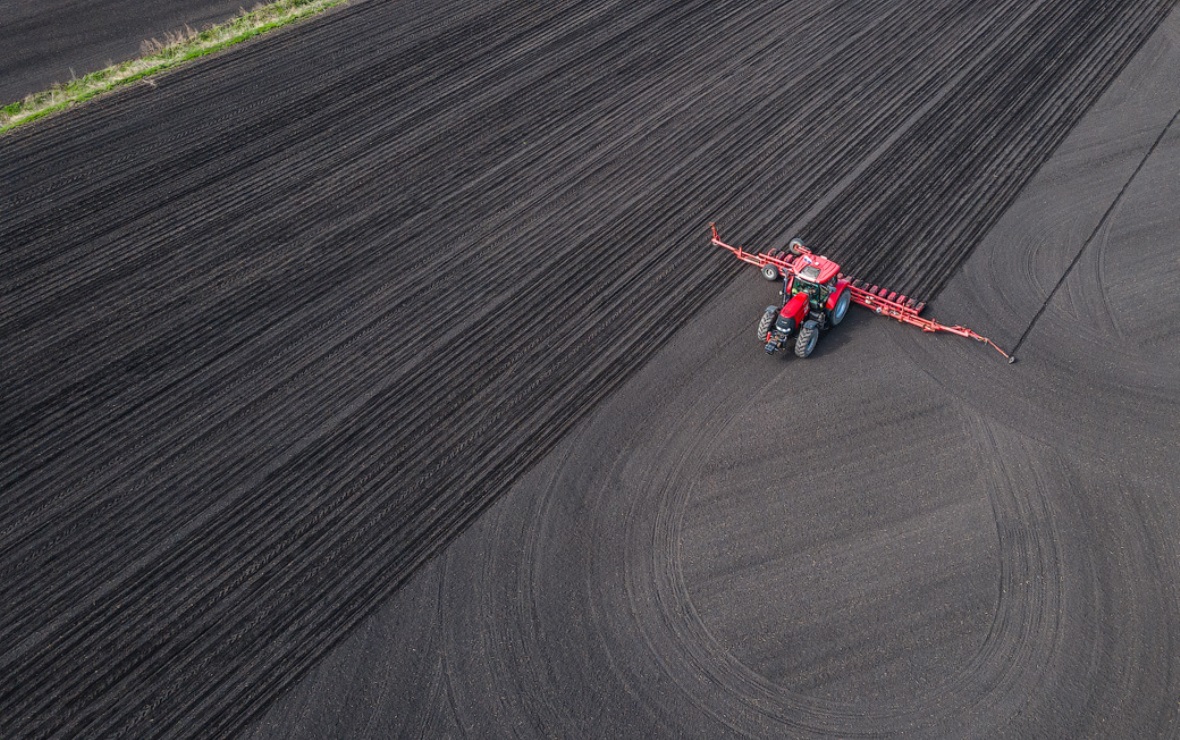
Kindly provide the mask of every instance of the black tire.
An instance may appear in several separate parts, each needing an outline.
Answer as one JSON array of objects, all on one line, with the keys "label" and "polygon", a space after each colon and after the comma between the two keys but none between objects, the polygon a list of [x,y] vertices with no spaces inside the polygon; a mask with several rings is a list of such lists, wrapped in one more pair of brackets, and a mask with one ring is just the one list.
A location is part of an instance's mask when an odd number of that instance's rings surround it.
[{"label": "black tire", "polygon": [[851,298],[851,291],[846,287],[833,309],[828,312],[828,322],[830,326],[834,327],[840,324],[844,319],[850,306]]},{"label": "black tire", "polygon": [[795,256],[800,256],[803,252],[798,248],[804,246],[803,242],[798,238],[793,238],[788,246],[788,251]]},{"label": "black tire", "polygon": [[811,355],[815,348],[819,337],[819,330],[818,325],[814,320],[809,320],[804,323],[797,336],[795,347],[795,354],[801,358],[805,358]]},{"label": "black tire", "polygon": [[772,264],[766,264],[761,269],[761,273],[764,278],[770,281],[778,280],[781,277],[777,267]]},{"label": "black tire", "polygon": [[775,306],[768,306],[765,310],[758,324],[758,338],[760,342],[765,343],[768,335],[774,323],[778,310]]}]

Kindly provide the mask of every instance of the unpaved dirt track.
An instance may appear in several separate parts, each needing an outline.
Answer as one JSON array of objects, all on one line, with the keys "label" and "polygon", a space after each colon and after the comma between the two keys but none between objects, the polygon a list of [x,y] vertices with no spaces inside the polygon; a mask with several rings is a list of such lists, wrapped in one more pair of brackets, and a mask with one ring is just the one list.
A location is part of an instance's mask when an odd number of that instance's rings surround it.
[{"label": "unpaved dirt track", "polygon": [[0,104],[17,101],[26,95],[44,90],[54,83],[63,82],[137,55],[144,40],[154,38],[163,39],[167,33],[182,31],[186,25],[196,29],[233,17],[241,7],[252,5],[238,0],[169,0],[150,2],[143,0],[102,0],[98,2],[71,0],[0,0]]},{"label": "unpaved dirt track", "polygon": [[[781,247],[799,213],[817,239],[842,222],[854,225],[829,251],[869,278],[931,296],[1174,3],[943,2],[881,8],[879,2],[794,4],[769,9],[699,3],[449,7],[404,3],[359,6],[0,141],[5,218],[0,324],[4,399],[0,587],[4,588],[1,730],[11,733],[218,733],[238,729],[307,669],[651,355],[667,335],[729,285],[739,269],[703,247],[705,219],[738,225],[737,241]],[[549,534],[497,507],[478,526],[528,551],[533,581],[575,578],[580,590],[547,590],[561,619],[514,620],[486,594],[448,626],[464,645],[439,662],[436,626],[407,618],[389,633],[423,655],[406,663],[440,699],[397,705],[477,728],[497,717],[525,732],[646,727],[852,733],[971,727],[971,717],[1011,716],[1058,643],[1026,636],[1062,608],[1061,590],[1041,587],[1062,573],[1051,509],[1019,495],[1026,480],[1069,475],[1064,461],[993,462],[958,491],[956,473],[923,479],[924,445],[902,459],[858,453],[877,431],[914,424],[926,444],[961,436],[944,461],[986,450],[987,462],[1028,446],[999,422],[936,394],[947,382],[914,366],[912,378],[874,377],[861,361],[929,350],[862,319],[828,339],[815,363],[742,365],[750,332],[710,333],[707,313],[675,341],[694,340],[692,362],[613,395],[647,419],[638,441],[629,422],[593,421],[560,447],[601,452],[569,467],[591,500],[543,499],[545,507],[583,507],[586,526]],[[713,442],[743,401],[764,410],[793,388],[825,388],[837,358],[857,386],[861,427],[802,442],[824,485],[790,491],[777,514],[734,506],[735,482],[695,466],[717,453],[746,461],[769,446],[761,436],[721,450]],[[850,465],[867,480],[840,524],[897,509],[903,538],[884,528],[857,549],[831,548],[827,583],[797,586],[798,563],[744,581],[750,594],[781,586],[814,596],[809,614],[743,608],[718,585],[735,579],[724,533],[755,525],[775,548],[793,547],[778,525],[793,505],[835,497]],[[925,590],[944,597],[924,613],[937,638],[920,644],[896,603],[931,551],[944,552],[949,571]],[[473,534],[401,592],[464,600],[430,580],[470,553],[491,590],[517,562],[481,551]],[[607,648],[557,664],[503,647],[520,629],[536,644]],[[849,646],[830,614],[849,600],[878,621]],[[744,325],[748,284],[710,307]],[[907,214],[900,225],[873,212],[872,181]],[[599,688],[632,700],[560,702],[553,695]],[[462,715],[490,685],[504,704],[473,720]],[[871,673],[895,666],[930,679],[897,687]],[[833,385],[800,409],[802,420],[829,413]],[[930,509],[954,526],[934,536],[912,518]],[[1151,592],[1163,606],[1141,612],[1170,628],[1172,601]],[[981,350],[969,344],[949,354],[975,371]],[[700,391],[656,407],[643,405],[680,386]],[[769,440],[788,435],[798,420],[782,410]],[[833,526],[796,520],[798,543]],[[1157,391],[1156,421],[1166,425],[1168,394]],[[893,238],[874,242],[871,211]],[[717,703],[701,693],[720,684],[732,690]],[[766,497],[765,478],[751,477],[750,495]],[[970,100],[973,115],[946,116]],[[712,496],[690,497],[690,479]],[[967,667],[945,680],[947,662]],[[999,546],[985,535],[999,521]],[[1148,684],[1162,698],[1167,679]]]}]

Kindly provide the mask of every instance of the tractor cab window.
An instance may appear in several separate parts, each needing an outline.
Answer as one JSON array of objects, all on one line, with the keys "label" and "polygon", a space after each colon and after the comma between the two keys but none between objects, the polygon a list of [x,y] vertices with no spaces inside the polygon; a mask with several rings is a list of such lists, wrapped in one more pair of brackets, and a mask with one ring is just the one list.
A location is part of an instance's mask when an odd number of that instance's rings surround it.
[{"label": "tractor cab window", "polygon": [[820,288],[818,284],[806,280],[800,277],[797,277],[793,282],[793,287],[790,293],[795,294],[801,292],[805,292],[812,296],[816,295]]},{"label": "tractor cab window", "polygon": [[796,276],[793,282],[793,286],[788,294],[792,296],[801,292],[807,293],[810,303],[814,306],[818,307],[823,305],[831,291],[825,286],[803,279],[802,276]]}]

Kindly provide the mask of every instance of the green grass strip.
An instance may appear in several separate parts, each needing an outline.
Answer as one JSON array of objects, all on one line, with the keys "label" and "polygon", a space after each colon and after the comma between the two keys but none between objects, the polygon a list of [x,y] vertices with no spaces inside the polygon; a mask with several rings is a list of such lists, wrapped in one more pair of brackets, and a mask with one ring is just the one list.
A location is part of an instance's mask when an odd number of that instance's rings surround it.
[{"label": "green grass strip", "polygon": [[163,42],[154,39],[143,43],[141,56],[54,86],[45,91],[29,95],[22,100],[0,108],[0,135],[18,127],[116,89],[178,66],[187,62],[345,3],[350,0],[278,0],[270,3],[261,4],[229,21],[197,31],[187,27],[181,32],[167,35]]}]

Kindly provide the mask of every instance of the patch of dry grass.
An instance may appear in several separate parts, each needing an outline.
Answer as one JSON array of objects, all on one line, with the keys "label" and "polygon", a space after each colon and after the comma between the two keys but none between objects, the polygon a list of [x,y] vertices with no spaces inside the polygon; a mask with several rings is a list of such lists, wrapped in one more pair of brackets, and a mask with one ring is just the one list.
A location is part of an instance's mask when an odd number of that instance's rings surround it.
[{"label": "patch of dry grass", "polygon": [[182,30],[167,34],[163,40],[151,39],[141,43],[141,56],[54,86],[48,90],[33,94],[0,109],[0,134],[22,125],[75,105],[122,86],[138,81],[274,29],[290,24],[338,5],[345,4],[349,0],[278,0],[274,2],[261,4],[229,21],[197,31],[186,25]]}]

